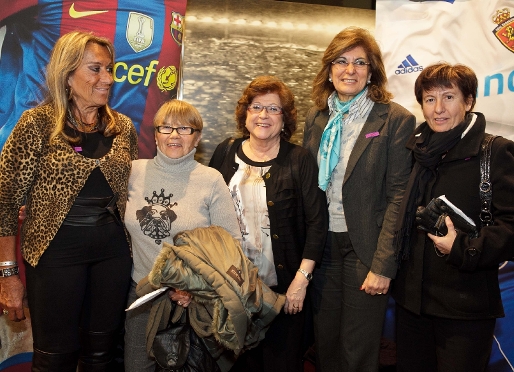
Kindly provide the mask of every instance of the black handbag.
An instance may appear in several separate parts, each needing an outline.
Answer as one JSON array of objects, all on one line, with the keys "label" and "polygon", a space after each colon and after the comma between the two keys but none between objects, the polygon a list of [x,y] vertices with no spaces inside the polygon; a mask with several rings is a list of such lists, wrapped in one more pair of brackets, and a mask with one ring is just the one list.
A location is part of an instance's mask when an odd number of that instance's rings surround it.
[{"label": "black handbag", "polygon": [[492,194],[492,186],[490,178],[490,161],[493,141],[498,136],[490,135],[486,135],[481,145],[480,171],[481,177],[481,181],[479,187],[481,206],[480,219],[483,227],[493,225],[493,218],[491,210]]},{"label": "black handbag", "polygon": [[182,313],[182,317],[175,324],[170,320],[167,327],[164,330],[158,331],[153,342],[152,351],[156,361],[156,372],[216,372],[220,371],[217,364],[208,351],[201,339],[192,328],[189,322],[187,309]]}]

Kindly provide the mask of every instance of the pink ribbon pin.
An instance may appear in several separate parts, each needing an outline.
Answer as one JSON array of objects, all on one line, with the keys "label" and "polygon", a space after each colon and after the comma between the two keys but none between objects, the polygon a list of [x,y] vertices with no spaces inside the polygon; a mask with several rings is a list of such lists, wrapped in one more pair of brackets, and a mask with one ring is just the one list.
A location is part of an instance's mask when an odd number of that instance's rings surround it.
[{"label": "pink ribbon pin", "polygon": [[365,135],[366,138],[371,138],[379,136],[381,134],[378,132],[371,132]]}]

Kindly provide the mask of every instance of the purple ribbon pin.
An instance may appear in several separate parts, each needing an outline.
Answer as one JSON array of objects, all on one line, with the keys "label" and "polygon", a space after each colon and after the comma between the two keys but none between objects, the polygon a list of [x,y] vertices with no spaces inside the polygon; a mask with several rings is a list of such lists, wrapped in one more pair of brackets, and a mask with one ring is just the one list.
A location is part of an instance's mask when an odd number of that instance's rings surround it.
[{"label": "purple ribbon pin", "polygon": [[381,134],[378,132],[371,132],[365,135],[366,138],[371,138],[379,136]]}]

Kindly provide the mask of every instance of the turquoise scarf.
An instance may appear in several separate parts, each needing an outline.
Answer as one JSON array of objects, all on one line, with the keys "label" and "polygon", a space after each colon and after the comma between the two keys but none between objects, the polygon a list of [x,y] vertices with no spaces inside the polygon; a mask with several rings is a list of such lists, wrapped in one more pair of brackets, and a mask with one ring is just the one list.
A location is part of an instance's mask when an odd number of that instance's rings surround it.
[{"label": "turquoise scarf", "polygon": [[334,114],[329,120],[323,132],[320,143],[319,156],[320,154],[319,171],[318,178],[319,188],[325,192],[331,179],[332,173],[336,166],[339,160],[341,147],[341,140],[343,120],[343,115],[349,112],[349,110],[353,102],[364,93],[368,89],[364,89],[349,101],[343,102],[338,98],[337,94],[332,95],[329,99],[331,99],[333,104]]}]

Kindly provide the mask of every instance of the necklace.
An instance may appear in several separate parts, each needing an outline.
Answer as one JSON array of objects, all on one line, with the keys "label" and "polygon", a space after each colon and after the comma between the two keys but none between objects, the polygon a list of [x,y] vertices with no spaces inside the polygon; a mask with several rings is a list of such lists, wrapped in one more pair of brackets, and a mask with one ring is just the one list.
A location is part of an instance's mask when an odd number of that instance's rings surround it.
[{"label": "necklace", "polygon": [[77,129],[84,132],[91,132],[89,133],[96,131],[98,128],[98,121],[95,123],[89,124],[81,121],[81,124],[79,124],[68,108],[68,113],[67,118],[70,123]]}]

